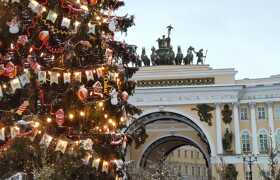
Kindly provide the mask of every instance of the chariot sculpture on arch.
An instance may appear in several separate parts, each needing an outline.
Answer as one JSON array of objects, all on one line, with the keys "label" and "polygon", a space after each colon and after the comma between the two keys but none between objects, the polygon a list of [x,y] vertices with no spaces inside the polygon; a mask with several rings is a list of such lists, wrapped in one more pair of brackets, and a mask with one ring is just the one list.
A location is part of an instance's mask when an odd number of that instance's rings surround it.
[{"label": "chariot sculpture on arch", "polygon": [[166,27],[167,29],[167,37],[163,34],[162,37],[157,39],[156,41],[158,45],[158,49],[155,48],[155,46],[152,46],[151,51],[150,60],[146,54],[145,47],[142,48],[141,61],[142,63],[143,61],[144,66],[148,66],[153,65],[151,66],[160,65],[180,65],[184,64],[185,65],[189,65],[193,64],[193,56],[194,58],[193,51],[197,57],[197,66],[200,62],[200,64],[204,64],[206,57],[207,53],[207,49],[204,57],[203,53],[203,49],[201,49],[197,52],[196,52],[194,47],[190,46],[187,51],[187,54],[184,58],[183,51],[181,48],[181,46],[177,46],[177,51],[176,56],[173,50],[173,48],[171,44],[171,40],[170,36],[171,32],[174,28],[170,25]]}]

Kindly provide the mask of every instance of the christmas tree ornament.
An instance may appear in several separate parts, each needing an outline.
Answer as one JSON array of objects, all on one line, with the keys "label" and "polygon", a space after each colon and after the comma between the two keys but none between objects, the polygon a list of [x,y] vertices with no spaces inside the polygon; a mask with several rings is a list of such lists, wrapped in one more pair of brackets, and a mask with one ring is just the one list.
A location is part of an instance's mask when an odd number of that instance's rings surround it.
[{"label": "christmas tree ornament", "polygon": [[98,0],[89,0],[89,2],[92,6],[92,4],[97,4]]},{"label": "christmas tree ornament", "polygon": [[0,140],[5,141],[5,128],[1,128],[0,131]]},{"label": "christmas tree ornament", "polygon": [[17,91],[16,90],[16,89],[20,89],[21,87],[21,86],[20,82],[18,78],[16,78],[10,81],[10,82],[12,89],[13,92]]},{"label": "christmas tree ornament", "polygon": [[102,172],[108,173],[109,165],[110,164],[106,161],[103,161],[102,168]]},{"label": "christmas tree ornament", "polygon": [[21,83],[22,87],[26,86],[25,85],[30,83],[30,79],[25,75],[27,74],[23,74],[19,76],[19,79]]},{"label": "christmas tree ornament", "polygon": [[45,133],[42,138],[39,144],[39,145],[46,146],[44,147],[48,148],[53,138],[54,137],[52,137],[49,135],[48,135]]},{"label": "christmas tree ornament", "polygon": [[127,101],[129,97],[128,93],[125,91],[123,91],[121,95],[121,96],[123,99],[123,100]]},{"label": "christmas tree ornament", "polygon": [[93,24],[89,23],[88,25],[89,29],[88,30],[88,34],[91,34],[95,35],[96,34],[95,27],[96,29],[96,24]]},{"label": "christmas tree ornament", "polygon": [[77,93],[79,99],[82,100],[86,99],[88,95],[88,90],[84,87],[80,87]]},{"label": "christmas tree ornament", "polygon": [[12,126],[14,127],[10,127],[11,137],[11,139],[13,139],[20,133],[20,129],[16,126]]},{"label": "christmas tree ornament", "polygon": [[58,15],[54,12],[54,11],[50,10],[48,14],[46,19],[52,21],[54,24]]},{"label": "christmas tree ornament", "polygon": [[26,109],[29,104],[29,101],[24,101],[22,105],[21,103],[21,105],[16,112],[17,114],[22,115],[22,114]]},{"label": "christmas tree ornament", "polygon": [[59,109],[55,114],[56,114],[56,123],[60,126],[63,124],[64,120],[64,113],[63,109]]},{"label": "christmas tree ornament", "polygon": [[103,88],[100,82],[98,81],[92,86],[93,88],[93,93],[96,95],[102,95],[103,93]]},{"label": "christmas tree ornament", "polygon": [[13,78],[15,77],[17,73],[17,69],[12,62],[8,62],[6,65],[5,70],[6,73],[5,73],[8,77]]},{"label": "christmas tree ornament", "polygon": [[94,167],[94,168],[98,169],[100,161],[100,158],[96,157],[93,159],[92,167]]},{"label": "christmas tree ornament", "polygon": [[111,32],[115,32],[116,30],[117,22],[116,17],[115,17],[111,18],[111,19],[109,23],[109,27],[108,27]]},{"label": "christmas tree ornament", "polygon": [[44,43],[48,41],[50,37],[49,32],[50,31],[41,31],[39,34],[39,38],[43,43],[44,41]]},{"label": "christmas tree ornament", "polygon": [[111,98],[111,104],[113,105],[117,105],[118,101],[117,96],[118,96],[118,92],[116,92],[115,87],[110,94]]},{"label": "christmas tree ornament", "polygon": [[87,138],[86,140],[80,140],[80,144],[81,143],[83,148],[85,149],[83,150],[87,150],[92,151],[93,141],[91,139]]},{"label": "christmas tree ornament", "polygon": [[58,139],[57,147],[56,145],[55,151],[60,151],[64,154],[67,147],[68,143],[67,141],[59,140]]},{"label": "christmas tree ornament", "polygon": [[61,27],[65,27],[69,29],[70,23],[70,19],[63,17],[61,25]]},{"label": "christmas tree ornament", "polygon": [[32,55],[28,55],[28,56],[27,60],[30,66],[34,71],[37,75],[41,69],[40,70],[40,65],[35,61]]},{"label": "christmas tree ornament", "polygon": [[19,32],[19,27],[20,23],[17,18],[18,17],[14,17],[10,22],[7,22],[7,24],[9,27],[9,31],[10,33],[15,34]]},{"label": "christmas tree ornament", "polygon": [[25,45],[28,41],[28,39],[26,35],[20,35],[22,36],[18,36],[18,38],[17,43],[23,45]]}]

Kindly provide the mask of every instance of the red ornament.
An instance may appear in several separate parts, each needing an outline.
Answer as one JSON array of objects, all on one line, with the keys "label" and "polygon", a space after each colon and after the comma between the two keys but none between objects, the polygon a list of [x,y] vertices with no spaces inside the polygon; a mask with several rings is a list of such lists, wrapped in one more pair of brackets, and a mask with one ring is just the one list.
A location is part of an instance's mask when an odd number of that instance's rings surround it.
[{"label": "red ornament", "polygon": [[82,87],[81,86],[77,93],[78,97],[80,100],[84,100],[88,95],[88,90],[86,88]]},{"label": "red ornament", "polygon": [[58,125],[62,125],[62,124],[64,121],[64,111],[61,109],[60,109],[55,113],[56,115],[56,121]]},{"label": "red ornament", "polygon": [[16,74],[17,73],[16,66],[14,66],[14,64],[10,62],[9,61],[6,65],[6,70],[5,68],[6,74],[7,76],[11,78],[15,78],[14,77]]},{"label": "red ornament", "polygon": [[89,0],[90,4],[97,4],[97,0],[90,0],[90,2]]},{"label": "red ornament", "polygon": [[47,31],[41,31],[39,34],[39,39],[44,42],[48,41],[50,36],[49,37],[49,32]]},{"label": "red ornament", "polygon": [[128,93],[125,91],[123,91],[121,95],[123,99],[123,100],[127,101],[129,97]]}]

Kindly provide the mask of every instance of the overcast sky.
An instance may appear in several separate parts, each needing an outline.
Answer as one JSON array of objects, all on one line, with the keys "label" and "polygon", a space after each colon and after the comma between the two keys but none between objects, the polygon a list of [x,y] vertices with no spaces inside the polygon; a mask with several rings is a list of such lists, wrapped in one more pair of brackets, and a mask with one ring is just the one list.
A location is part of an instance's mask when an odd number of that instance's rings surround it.
[{"label": "overcast sky", "polygon": [[[126,5],[122,7],[115,13],[120,16],[126,14],[135,15],[135,26],[129,28],[127,36],[117,34],[115,38],[118,40],[124,40],[130,44],[134,44],[138,46],[138,54],[141,54],[141,48],[145,46],[148,57],[152,46],[158,47],[156,40],[164,35],[167,36],[167,26],[171,24],[174,29],[171,31],[171,44],[175,53],[177,52],[177,46],[180,45],[185,56],[190,45],[194,47],[197,51],[203,47],[204,53],[208,50],[205,64],[209,64],[213,69],[224,68],[235,68],[238,72],[236,76],[237,79],[250,78],[260,78],[269,77],[280,73],[280,0],[174,0],[170,1],[164,0],[125,0]],[[193,62],[196,63],[196,57]]]}]

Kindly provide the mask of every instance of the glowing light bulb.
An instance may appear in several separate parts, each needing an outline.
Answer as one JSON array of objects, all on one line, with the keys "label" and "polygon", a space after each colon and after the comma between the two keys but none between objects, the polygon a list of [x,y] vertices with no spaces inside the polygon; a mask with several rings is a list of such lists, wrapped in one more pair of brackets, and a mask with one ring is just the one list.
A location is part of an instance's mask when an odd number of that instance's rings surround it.
[{"label": "glowing light bulb", "polygon": [[51,118],[47,118],[47,122],[49,123],[53,120]]},{"label": "glowing light bulb", "polygon": [[120,121],[123,122],[124,120],[123,116],[122,118],[121,116]]},{"label": "glowing light bulb", "polygon": [[39,122],[35,122],[35,127],[39,127],[40,123]]},{"label": "glowing light bulb", "polygon": [[74,118],[74,115],[73,114],[69,114],[69,118],[72,119]]},{"label": "glowing light bulb", "polygon": [[85,114],[82,110],[80,113],[80,116],[84,116]]},{"label": "glowing light bulb", "polygon": [[103,106],[103,102],[99,102],[99,106],[102,107]]},{"label": "glowing light bulb", "polygon": [[108,121],[111,125],[113,121],[112,120],[112,119],[109,119]]},{"label": "glowing light bulb", "polygon": [[106,114],[104,116],[107,120],[108,115]]}]

